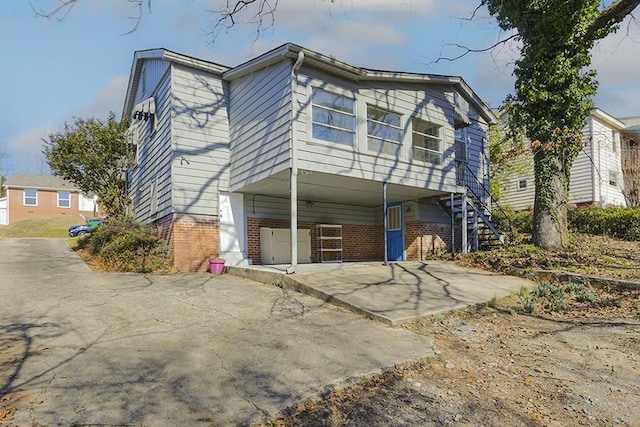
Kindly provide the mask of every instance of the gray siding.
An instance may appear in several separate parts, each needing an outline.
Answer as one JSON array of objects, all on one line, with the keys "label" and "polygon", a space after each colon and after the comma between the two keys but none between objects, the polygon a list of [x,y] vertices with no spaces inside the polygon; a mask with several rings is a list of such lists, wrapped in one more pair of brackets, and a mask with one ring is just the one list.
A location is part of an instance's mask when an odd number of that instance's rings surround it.
[{"label": "gray siding", "polygon": [[173,64],[172,69],[172,86],[173,108],[172,114],[173,160],[171,164],[173,183],[172,199],[174,212],[193,214],[218,215],[218,191],[229,191],[229,135],[228,106],[228,89],[220,76]]},{"label": "gray siding", "polygon": [[[152,92],[144,95],[144,99],[153,96],[156,103],[155,130],[151,127],[150,122],[140,121],[133,121],[133,126],[139,126],[141,130],[138,137],[139,163],[128,172],[129,195],[132,200],[132,206],[135,220],[143,222],[151,222],[170,213],[172,209],[171,200],[171,134],[170,77],[166,73]],[[152,213],[152,194],[154,185],[157,185],[155,195],[157,199],[157,210]]]},{"label": "gray siding", "polygon": [[[379,224],[382,220],[382,207],[367,207],[339,204],[317,202],[313,202],[313,206],[307,206],[306,201],[300,200],[298,203],[298,221],[304,221],[321,223],[344,224],[355,224],[368,225]],[[290,220],[290,204],[288,199],[257,195],[247,194],[245,198],[245,210],[247,217],[251,217]]]},{"label": "gray siding", "polygon": [[229,109],[231,146],[231,190],[238,189],[272,175],[289,167],[290,113],[290,78],[291,64],[287,61],[283,61],[233,81],[230,85],[231,100]]},{"label": "gray siding", "polygon": [[[300,73],[300,83],[297,88],[298,109],[297,144],[299,167],[303,169],[416,187],[452,192],[455,188],[455,176],[453,142],[454,137],[453,124],[453,107],[444,93],[445,87],[405,84],[369,84],[365,87],[357,87],[352,83],[303,67]],[[329,91],[333,89],[349,91],[356,100],[357,122],[357,132],[355,148],[315,140],[311,136],[311,125],[309,119],[311,111],[310,98],[312,87],[322,87]],[[366,109],[367,104],[395,112],[401,114],[404,135],[402,151],[398,157],[383,155],[367,150]],[[443,160],[441,165],[437,166],[412,161],[411,138],[411,117],[418,117],[442,126],[443,150]]]}]

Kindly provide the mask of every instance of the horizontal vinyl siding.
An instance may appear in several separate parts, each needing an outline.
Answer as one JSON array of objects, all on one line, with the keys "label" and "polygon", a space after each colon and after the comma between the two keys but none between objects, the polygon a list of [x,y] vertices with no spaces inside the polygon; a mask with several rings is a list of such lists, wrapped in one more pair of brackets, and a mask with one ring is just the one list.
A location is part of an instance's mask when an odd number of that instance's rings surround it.
[{"label": "horizontal vinyl siding", "polygon": [[[171,135],[170,78],[167,73],[157,86],[155,92],[148,94],[154,96],[156,105],[155,126],[155,131],[151,132],[147,125],[148,122],[139,121],[139,125],[147,127],[147,132],[139,141],[139,164],[128,172],[128,184],[135,220],[143,222],[149,222],[162,217],[171,212],[172,208],[171,203]],[[152,187],[157,178],[158,211],[154,214],[151,213],[151,199]]]},{"label": "horizontal vinyl siding", "polygon": [[172,71],[173,118],[172,122],[173,150],[172,172],[173,178],[173,200],[174,212],[207,215],[218,215],[218,191],[229,191],[229,132],[228,109],[228,91],[220,76],[197,70],[190,69],[173,64]]},{"label": "horizontal vinyl siding", "polygon": [[[297,149],[300,168],[322,172],[416,187],[452,192],[455,188],[455,170],[453,162],[453,107],[443,91],[451,89],[446,86],[428,87],[424,85],[396,84],[392,85],[376,84],[358,88],[353,84],[322,73],[303,68],[300,74],[309,73],[305,76],[300,76],[297,94],[299,112],[297,130]],[[311,139],[309,117],[311,113],[310,96],[312,87],[322,87],[331,92],[332,86],[353,92],[356,100],[357,121],[356,128],[357,132],[355,148]],[[401,154],[398,158],[378,154],[367,149],[367,141],[366,108],[367,104],[401,114],[404,133]],[[442,165],[434,166],[419,162],[412,163],[411,134],[411,118],[415,116],[442,126],[443,148],[444,153]]]},{"label": "horizontal vinyl siding", "polygon": [[575,204],[592,202],[596,200],[595,196],[593,193],[593,173],[592,153],[590,144],[583,148],[572,165],[571,171],[570,182],[569,203]]},{"label": "horizontal vinyl siding", "polygon": [[[372,225],[379,224],[382,219],[381,211],[383,207],[366,207],[349,205],[314,202],[312,206],[307,206],[307,201],[298,200],[298,221],[337,224],[351,224]],[[290,204],[288,199],[257,195],[247,194],[245,197],[245,212],[248,217],[264,218],[290,220]]]},{"label": "horizontal vinyl siding", "polygon": [[[596,191],[599,196],[596,200],[600,202],[602,206],[615,205],[626,205],[626,201],[622,192],[623,184],[620,153],[620,146],[619,135],[615,135],[616,151],[613,152],[612,129],[603,123],[591,118],[593,129],[593,133],[592,138],[594,146],[594,162],[597,166],[596,173]],[[609,185],[609,172],[613,172],[617,174],[618,185],[616,187]]]},{"label": "horizontal vinyl siding", "polygon": [[[518,211],[533,208],[535,195],[535,184],[533,163],[529,162],[521,173],[513,175],[508,181],[506,185],[506,188],[502,189],[500,202],[498,203],[502,206],[508,206]],[[523,179],[527,180],[527,185],[526,189],[518,189],[519,180]],[[527,156],[531,156],[531,154],[526,154]]]},{"label": "horizontal vinyl siding", "polygon": [[291,65],[289,61],[284,61],[243,77],[230,83],[231,100],[229,114],[231,126],[231,189],[238,189],[279,172],[289,166],[290,112],[290,77]]}]

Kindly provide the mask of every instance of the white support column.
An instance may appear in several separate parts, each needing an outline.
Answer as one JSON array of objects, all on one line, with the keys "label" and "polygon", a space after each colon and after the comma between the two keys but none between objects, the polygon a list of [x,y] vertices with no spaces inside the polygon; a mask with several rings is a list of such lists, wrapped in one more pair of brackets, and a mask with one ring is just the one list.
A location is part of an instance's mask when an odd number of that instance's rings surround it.
[{"label": "white support column", "polygon": [[388,256],[387,249],[388,245],[387,236],[388,223],[387,212],[387,184],[385,181],[383,184],[383,205],[384,213],[383,211],[384,233],[384,265],[388,265]]},{"label": "white support column", "polygon": [[298,244],[297,225],[298,221],[297,208],[298,198],[297,184],[298,168],[296,143],[297,135],[297,116],[298,106],[296,94],[297,82],[297,73],[302,65],[304,60],[304,53],[300,51],[296,60],[292,65],[290,77],[290,98],[291,102],[290,115],[290,175],[290,246],[291,264],[287,271],[288,275],[296,272],[298,261]]},{"label": "white support column", "polygon": [[468,248],[467,211],[467,194],[463,192],[461,199],[462,203],[461,208],[462,219],[461,220],[461,244],[462,242],[461,251],[464,255],[468,252]]},{"label": "white support column", "polygon": [[451,223],[451,249],[452,255],[455,254],[455,218],[454,197],[454,193],[450,193],[450,201]]},{"label": "white support column", "polygon": [[473,243],[473,251],[476,252],[479,250],[479,245],[478,224],[478,206],[474,204],[473,219],[473,237],[472,235]]}]

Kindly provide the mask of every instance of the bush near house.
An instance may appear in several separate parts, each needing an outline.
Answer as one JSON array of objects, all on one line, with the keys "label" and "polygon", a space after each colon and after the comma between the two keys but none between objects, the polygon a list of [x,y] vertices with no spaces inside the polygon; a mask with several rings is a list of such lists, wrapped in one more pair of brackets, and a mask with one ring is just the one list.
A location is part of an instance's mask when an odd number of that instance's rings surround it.
[{"label": "bush near house", "polygon": [[90,235],[83,237],[79,242],[78,248],[93,268],[102,271],[110,271],[144,273],[165,273],[174,271],[173,261],[170,250],[165,241],[158,236],[150,226],[131,222],[111,222],[103,225]]},{"label": "bush near house", "polygon": [[594,235],[601,235],[629,241],[640,241],[640,208],[623,208],[619,207],[599,208],[591,207],[593,208],[571,209],[568,213],[569,226],[572,231]]}]

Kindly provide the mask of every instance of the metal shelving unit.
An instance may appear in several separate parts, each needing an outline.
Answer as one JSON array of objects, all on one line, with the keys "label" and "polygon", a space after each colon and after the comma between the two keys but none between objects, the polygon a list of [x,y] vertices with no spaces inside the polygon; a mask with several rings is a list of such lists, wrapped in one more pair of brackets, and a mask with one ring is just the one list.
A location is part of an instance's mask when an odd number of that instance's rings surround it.
[{"label": "metal shelving unit", "polygon": [[317,224],[316,228],[317,234],[317,244],[319,261],[322,263],[331,262],[343,262],[342,225],[330,224]]}]

